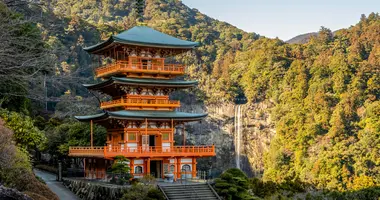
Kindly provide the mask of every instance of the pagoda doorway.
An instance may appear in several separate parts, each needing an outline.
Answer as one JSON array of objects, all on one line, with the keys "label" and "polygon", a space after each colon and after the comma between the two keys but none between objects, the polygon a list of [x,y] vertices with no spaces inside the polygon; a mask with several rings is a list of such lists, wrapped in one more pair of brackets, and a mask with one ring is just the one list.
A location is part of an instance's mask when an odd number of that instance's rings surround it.
[{"label": "pagoda doorway", "polygon": [[151,175],[155,177],[156,178],[161,178],[162,176],[162,160],[151,160],[150,167],[150,169]]},{"label": "pagoda doorway", "polygon": [[156,143],[155,135],[149,135],[149,145],[150,147],[154,147]]}]

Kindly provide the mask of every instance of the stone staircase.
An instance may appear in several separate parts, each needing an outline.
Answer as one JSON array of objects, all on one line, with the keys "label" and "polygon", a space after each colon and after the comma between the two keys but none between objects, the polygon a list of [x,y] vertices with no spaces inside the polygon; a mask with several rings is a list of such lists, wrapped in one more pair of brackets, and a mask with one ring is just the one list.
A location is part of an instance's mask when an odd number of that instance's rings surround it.
[{"label": "stone staircase", "polygon": [[185,199],[194,200],[220,200],[220,198],[209,184],[175,184],[171,185],[161,185],[159,186],[162,191],[166,196],[167,200],[187,200]]}]

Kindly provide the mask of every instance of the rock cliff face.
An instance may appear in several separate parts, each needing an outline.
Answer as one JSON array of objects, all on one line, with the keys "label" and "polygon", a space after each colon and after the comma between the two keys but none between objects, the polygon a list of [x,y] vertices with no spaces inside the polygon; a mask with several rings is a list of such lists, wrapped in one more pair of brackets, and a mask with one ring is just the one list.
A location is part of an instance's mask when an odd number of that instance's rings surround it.
[{"label": "rock cliff face", "polygon": [[[226,169],[237,166],[236,161],[237,131],[236,125],[238,122],[238,117],[236,111],[238,106],[230,103],[215,105],[208,105],[206,106],[199,102],[191,101],[185,102],[182,105],[180,111],[193,112],[206,112],[210,115],[202,122],[190,123],[186,126],[186,131],[187,143],[203,145],[215,144],[217,153],[216,158],[211,158],[199,159],[198,164],[198,169],[208,171],[211,165],[213,173],[219,173]],[[240,150],[240,168],[250,176],[259,176],[263,173],[264,167],[264,155],[269,149],[270,142],[275,134],[274,124],[269,113],[273,104],[270,102],[260,102],[240,105],[241,112],[240,121],[241,126]],[[178,143],[183,138],[179,135],[181,131],[177,131],[177,135]]]},{"label": "rock cliff face", "polygon": [[8,188],[1,185],[0,186],[0,199],[3,200],[32,200],[31,198],[19,191],[15,189]]}]

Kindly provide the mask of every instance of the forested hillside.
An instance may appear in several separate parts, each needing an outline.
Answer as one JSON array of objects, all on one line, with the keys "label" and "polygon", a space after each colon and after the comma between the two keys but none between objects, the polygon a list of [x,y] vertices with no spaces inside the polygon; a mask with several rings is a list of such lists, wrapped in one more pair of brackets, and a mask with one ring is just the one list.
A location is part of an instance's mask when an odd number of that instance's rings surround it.
[{"label": "forested hillside", "polygon": [[[194,9],[190,9],[179,0],[147,0],[144,18],[147,25],[165,33],[184,39],[200,42],[201,46],[193,53],[180,56],[176,58],[188,65],[188,78],[200,80],[199,90],[192,91],[208,112],[211,107],[235,103],[235,98],[245,97],[248,101],[247,116],[256,112],[254,104],[267,104],[260,115],[268,116],[268,122],[275,130],[275,134],[268,143],[269,150],[263,149],[262,156],[252,160],[265,160],[261,169],[251,167],[260,172],[257,176],[263,176],[263,180],[276,182],[297,181],[308,184],[320,189],[351,191],[380,186],[380,16],[374,13],[361,17],[358,23],[347,29],[342,29],[333,34],[328,28],[323,28],[305,44],[288,44],[278,39],[269,39],[253,33],[247,33],[229,24],[211,18]],[[94,60],[82,49],[105,39],[110,35],[132,27],[136,24],[136,11],[134,7],[134,0],[90,1],[62,0],[41,1],[37,4],[28,4],[21,6],[8,5],[12,9],[23,14],[34,26],[24,28],[30,31],[25,44],[35,41],[32,47],[41,63],[31,62],[27,71],[12,71],[13,76],[3,83],[13,84],[11,88],[0,86],[0,107],[17,111],[34,117],[36,126],[44,132],[48,140],[44,150],[60,158],[67,156],[68,145],[89,145],[88,133],[89,127],[73,122],[72,116],[97,112],[98,101],[81,86],[81,84],[99,81],[93,78]],[[263,135],[267,133],[259,123],[251,126],[246,125],[243,131],[249,139],[250,129],[255,129]],[[97,127],[95,133],[98,138],[104,137],[104,129]],[[29,58],[19,57],[14,63],[26,63]],[[9,71],[4,71],[0,68],[0,76],[8,75]],[[28,72],[37,75],[32,79],[24,74]],[[5,66],[6,59],[1,57],[0,66]],[[3,22],[0,26],[13,26]],[[228,144],[227,151],[235,144]],[[226,118],[224,124],[232,124]],[[17,38],[8,42],[17,43]],[[45,113],[47,101],[48,115]],[[37,27],[39,31],[32,31]],[[101,145],[103,141],[97,139]]]},{"label": "forested hillside", "polygon": [[[134,7],[135,0],[119,1],[120,0],[111,1],[95,1],[97,3],[66,0],[55,0],[53,1],[42,1],[43,5],[43,16],[39,24],[44,34],[45,39],[52,48],[57,60],[57,70],[59,77],[63,77],[71,84],[65,85],[60,85],[66,90],[71,89],[71,95],[83,95],[87,93],[80,85],[72,85],[75,81],[82,82],[88,82],[92,80],[84,80],[83,77],[91,77],[93,76],[90,56],[82,50],[83,47],[92,45],[107,38],[112,34],[115,34],[127,29],[131,28],[136,25],[136,11]],[[229,24],[208,17],[195,9],[191,9],[186,6],[180,1],[167,1],[147,0],[146,5],[144,18],[147,25],[165,33],[187,40],[198,41],[201,45],[195,53],[195,57],[186,55],[178,58],[182,60],[189,65],[190,76],[197,78],[201,83],[201,87],[205,90],[211,87],[210,82],[210,75],[213,71],[214,65],[221,66],[224,61],[226,55],[233,55],[237,51],[244,50],[247,46],[260,37],[256,34],[252,33],[247,33]],[[49,90],[49,95],[56,96],[62,95],[62,88],[59,90],[61,94]],[[214,97],[213,95],[205,94],[209,97]]]},{"label": "forested hillside", "polygon": [[[289,45],[279,40],[263,39],[256,41],[244,52],[238,54],[230,65],[229,77],[243,88],[245,94],[251,102],[264,101],[274,102],[274,107],[269,111],[275,123],[276,134],[270,145],[270,150],[266,156],[264,179],[277,182],[291,179],[309,183],[321,188],[344,190],[348,189],[353,190],[372,186],[380,184],[380,160],[379,156],[380,150],[380,60],[380,18],[378,14],[371,13],[367,18],[363,16],[358,24],[348,29],[342,30],[333,35],[331,31],[325,28],[321,29],[317,37],[312,38],[309,42],[303,45]],[[224,75],[218,79],[226,79]]]},{"label": "forested hillside", "polygon": [[318,34],[314,32],[313,33],[309,33],[298,35],[286,41],[287,43],[292,44],[303,44],[309,42],[310,38],[313,37],[317,37]]}]

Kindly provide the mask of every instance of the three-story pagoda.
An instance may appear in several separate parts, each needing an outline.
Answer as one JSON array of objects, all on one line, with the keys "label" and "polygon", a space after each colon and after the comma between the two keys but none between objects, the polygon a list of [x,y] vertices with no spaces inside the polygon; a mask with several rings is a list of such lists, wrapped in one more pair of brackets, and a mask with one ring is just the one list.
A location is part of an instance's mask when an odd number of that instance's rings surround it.
[{"label": "three-story pagoda", "polygon": [[138,26],[111,37],[107,40],[96,45],[85,48],[88,53],[95,54],[107,59],[109,63],[96,69],[96,76],[104,81],[96,84],[89,84],[83,85],[88,89],[112,96],[112,101],[102,102],[100,106],[105,112],[100,114],[75,117],[80,121],[91,122],[91,128],[94,122],[107,128],[107,139],[106,146],[98,147],[93,146],[93,138],[91,129],[91,147],[70,147],[69,155],[75,157],[82,157],[85,161],[85,177],[90,178],[105,178],[105,172],[110,166],[115,156],[122,155],[129,159],[131,174],[135,177],[141,177],[146,174],[151,174],[158,178],[163,178],[165,174],[174,174],[175,179],[183,177],[195,177],[197,172],[196,165],[196,158],[216,155],[214,146],[198,146],[186,145],[185,138],[182,146],[175,145],[174,138],[175,127],[188,122],[201,120],[208,115],[180,112],[175,109],[180,107],[180,101],[169,100],[169,94],[175,90],[195,87],[198,81],[186,81],[176,78],[185,74],[185,66],[178,64],[166,64],[165,59],[194,49],[199,43],[178,39],[145,26]]}]

